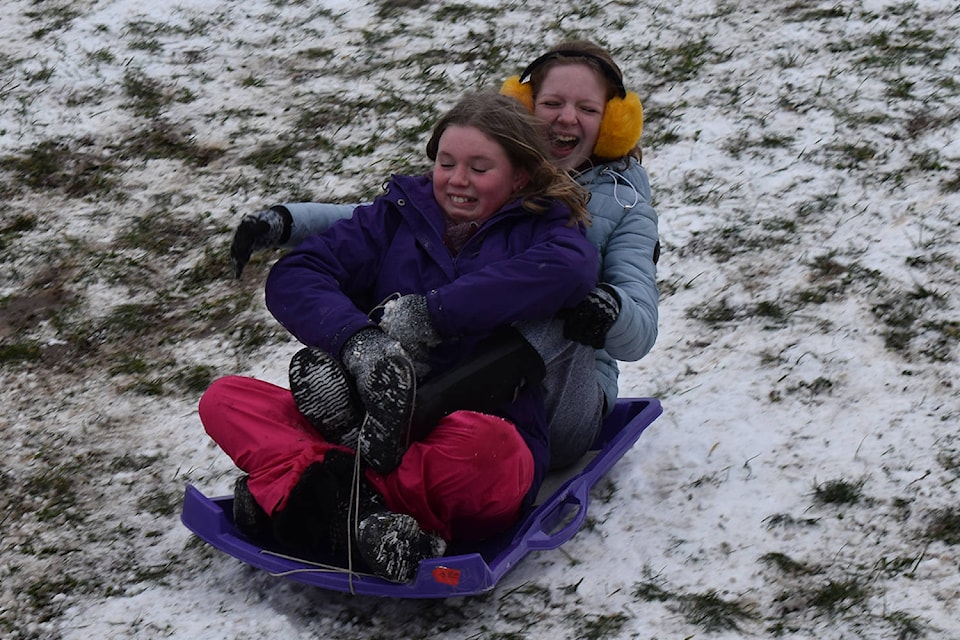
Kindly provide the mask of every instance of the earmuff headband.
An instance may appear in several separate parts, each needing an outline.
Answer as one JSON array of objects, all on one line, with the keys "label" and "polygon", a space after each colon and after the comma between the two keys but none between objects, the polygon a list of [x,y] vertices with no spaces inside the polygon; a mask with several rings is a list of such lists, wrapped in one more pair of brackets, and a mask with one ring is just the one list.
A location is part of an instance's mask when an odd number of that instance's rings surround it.
[{"label": "earmuff headband", "polygon": [[627,93],[620,74],[604,59],[591,53],[574,50],[559,50],[550,52],[539,57],[529,64],[520,75],[520,83],[528,82],[533,72],[548,61],[559,58],[582,58],[591,60],[597,63],[605,77],[611,82],[616,89],[619,97],[624,98]]}]

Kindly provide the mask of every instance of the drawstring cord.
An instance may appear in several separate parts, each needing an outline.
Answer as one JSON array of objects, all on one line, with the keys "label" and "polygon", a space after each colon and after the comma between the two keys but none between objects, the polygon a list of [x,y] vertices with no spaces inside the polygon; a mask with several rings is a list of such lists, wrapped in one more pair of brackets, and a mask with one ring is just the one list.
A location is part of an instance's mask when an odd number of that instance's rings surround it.
[{"label": "drawstring cord", "polygon": [[[607,166],[601,172],[601,174],[608,174],[612,176],[614,180],[615,186],[613,193],[615,200],[625,209],[629,210],[636,206],[640,199],[639,192],[625,176]],[[628,204],[620,199],[616,186],[621,184],[630,188],[633,190],[634,197],[632,203]]]}]

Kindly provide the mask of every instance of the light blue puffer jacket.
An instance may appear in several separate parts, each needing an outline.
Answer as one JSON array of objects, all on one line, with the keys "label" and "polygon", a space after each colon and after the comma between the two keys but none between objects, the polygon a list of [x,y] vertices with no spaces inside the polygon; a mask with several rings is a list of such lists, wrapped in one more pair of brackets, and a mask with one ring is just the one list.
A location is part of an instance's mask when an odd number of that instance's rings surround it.
[{"label": "light blue puffer jacket", "polygon": [[591,194],[587,207],[591,214],[591,226],[587,228],[587,236],[599,250],[601,262],[599,280],[615,287],[622,303],[620,315],[608,332],[604,350],[597,350],[597,366],[599,379],[607,400],[607,407],[612,408],[617,396],[619,370],[616,361],[636,361],[646,355],[654,345],[658,331],[658,296],[655,255],[658,250],[658,218],[652,206],[649,179],[644,168],[632,157],[592,167],[575,177]]}]

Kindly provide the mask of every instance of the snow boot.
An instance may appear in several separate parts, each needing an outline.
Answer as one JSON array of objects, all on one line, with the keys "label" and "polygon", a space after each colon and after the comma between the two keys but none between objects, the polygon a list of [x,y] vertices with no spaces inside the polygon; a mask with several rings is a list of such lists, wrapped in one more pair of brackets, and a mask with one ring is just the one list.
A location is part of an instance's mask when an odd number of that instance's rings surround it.
[{"label": "snow boot", "polygon": [[372,574],[390,581],[401,583],[411,582],[415,579],[421,560],[443,556],[446,549],[446,542],[437,535],[424,532],[414,518],[409,515],[390,512],[386,510],[372,513],[361,520],[357,534],[357,544],[360,554]]},{"label": "snow boot", "polygon": [[[275,540],[308,557],[327,560],[332,563],[346,566],[352,525],[351,518],[352,511],[351,502],[355,457],[351,454],[336,449],[326,452],[323,462],[314,463],[308,466],[288,496],[286,505],[272,517]],[[361,518],[370,513],[384,509],[382,499],[361,475],[359,494],[359,514]]]},{"label": "snow boot", "polygon": [[242,533],[255,542],[261,542],[271,539],[271,522],[269,516],[256,501],[250,492],[247,484],[249,476],[245,475],[238,478],[234,485],[233,515],[235,524]]},{"label": "snow boot", "polygon": [[379,360],[366,381],[367,413],[360,430],[357,448],[362,460],[378,473],[387,474],[398,466],[411,441],[410,430],[416,391],[416,375],[413,365],[408,359],[398,356],[389,356]]},{"label": "snow boot", "polygon": [[362,406],[354,384],[349,375],[340,363],[327,353],[319,349],[305,348],[295,354],[291,360],[289,368],[290,389],[298,410],[317,430],[329,442],[355,449],[363,414]]}]

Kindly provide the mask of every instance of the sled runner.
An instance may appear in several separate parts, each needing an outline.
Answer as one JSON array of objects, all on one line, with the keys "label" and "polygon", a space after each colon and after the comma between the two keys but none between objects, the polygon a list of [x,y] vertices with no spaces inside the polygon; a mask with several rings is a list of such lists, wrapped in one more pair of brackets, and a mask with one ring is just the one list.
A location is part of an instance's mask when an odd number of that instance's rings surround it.
[{"label": "sled runner", "polygon": [[368,575],[285,556],[280,548],[268,549],[252,543],[234,525],[232,515],[233,496],[210,498],[191,485],[187,485],[181,518],[184,525],[199,537],[214,547],[251,565],[275,575],[318,587],[359,594],[405,598],[441,598],[479,594],[492,589],[506,573],[531,551],[555,549],[571,538],[580,529],[587,515],[590,490],[633,445],[644,431],[662,412],[660,402],[654,398],[620,399],[605,423],[592,449],[575,468],[548,476],[538,498],[537,505],[509,531],[480,544],[452,545],[446,556],[422,561],[416,578],[412,583],[398,584]]}]

